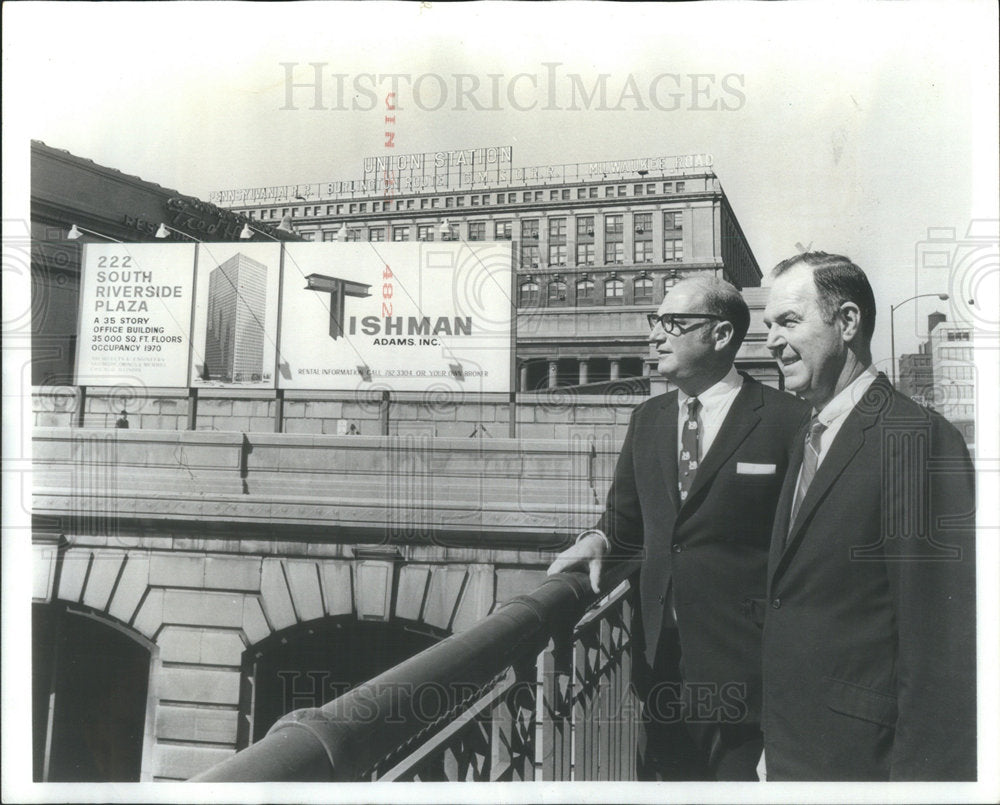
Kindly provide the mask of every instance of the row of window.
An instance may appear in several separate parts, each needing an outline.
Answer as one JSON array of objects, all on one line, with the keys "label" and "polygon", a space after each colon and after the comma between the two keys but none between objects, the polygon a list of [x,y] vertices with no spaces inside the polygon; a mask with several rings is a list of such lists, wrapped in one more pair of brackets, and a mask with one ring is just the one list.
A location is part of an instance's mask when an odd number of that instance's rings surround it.
[{"label": "row of window", "polygon": [[[664,238],[661,263],[684,262],[683,240],[679,236],[675,238]],[[653,264],[656,260],[652,241],[634,241],[631,262],[635,264]],[[576,243],[574,266],[593,266],[597,264],[594,243]],[[614,265],[625,264],[625,248],[622,242],[612,242],[604,244],[603,264]],[[527,268],[542,268],[541,249],[534,245],[523,245],[520,251],[520,266]],[[569,259],[568,245],[554,244],[548,247],[546,266],[553,267],[567,266]],[[384,231],[380,230],[370,235],[371,242],[385,241]],[[360,241],[360,230],[349,230],[347,241]],[[323,232],[323,240],[329,242],[337,240],[335,232]],[[418,233],[417,240],[434,240],[433,233]],[[393,239],[397,241],[409,241],[408,231]],[[303,239],[312,241],[314,233],[303,233]],[[442,241],[456,240],[457,236],[444,235]]]},{"label": "row of window", "polygon": [[[661,262],[682,262],[684,258],[683,240],[679,234],[671,238],[664,237]],[[636,264],[652,264],[655,260],[653,241],[634,241],[632,252],[632,262]],[[603,263],[613,265],[626,263],[625,245],[621,242],[604,242]],[[596,264],[595,243],[577,243],[575,247],[575,266],[592,266]],[[568,247],[564,244],[551,244],[548,248],[547,261],[546,265],[551,267],[566,266],[568,262]],[[541,264],[540,248],[535,245],[522,245],[520,252],[520,266],[527,268],[538,268]]]},{"label": "row of window", "polygon": [[[366,229],[348,227],[346,241],[360,241],[365,233],[368,241],[384,241],[389,230],[393,241],[409,241],[412,227],[408,224],[397,226],[373,226]],[[653,212],[632,214],[633,239],[635,243],[651,243],[653,236]],[[621,243],[623,239],[625,216],[621,214],[607,214],[603,216],[605,243]],[[666,211],[662,213],[664,240],[678,241],[683,233],[682,211]],[[548,238],[550,246],[565,246],[567,238],[568,217],[547,218]],[[576,240],[580,243],[594,243],[596,215],[575,216]],[[520,220],[520,234],[522,242],[538,241],[541,219],[533,218]],[[513,220],[494,220],[492,234],[494,240],[512,240]],[[467,223],[468,241],[485,241],[487,237],[487,221],[472,221]],[[433,241],[442,225],[430,224],[417,224],[415,238],[419,241]],[[442,233],[442,240],[456,240],[460,237],[458,224],[450,224],[448,232]],[[323,232],[323,241],[337,240],[338,233],[334,230]],[[637,248],[637,252],[651,250],[644,246]],[[300,233],[305,237],[313,233]]]},{"label": "row of window", "polygon": [[[543,291],[542,281],[528,277],[518,285],[518,305],[522,307],[538,307],[541,303]],[[544,297],[547,306],[556,306],[570,303],[569,294],[569,285],[566,280],[556,277],[544,283]],[[601,297],[606,303],[621,303],[625,296],[626,280],[613,276],[600,283]],[[654,303],[654,280],[647,276],[640,276],[631,280],[633,302],[637,304]],[[587,276],[573,282],[574,300],[577,305],[597,301],[598,284]],[[670,276],[663,279],[662,295],[676,280]]]},{"label": "row of window", "polygon": [[[411,210],[462,208],[468,206],[488,206],[492,204],[512,204],[518,202],[518,192],[497,192],[466,195],[425,197],[419,198],[376,200],[368,202],[347,202],[332,204],[289,207],[278,207],[247,211],[250,219],[275,220],[289,214],[293,217],[311,217],[363,213],[376,212]],[[629,197],[628,185],[604,185],[604,198],[616,198]],[[657,182],[632,185],[631,196],[651,196],[657,194]],[[600,186],[576,187],[576,200],[598,199]],[[548,191],[548,201],[564,201],[573,199],[572,188],[557,188]],[[685,193],[686,181],[664,181],[660,192],[664,194]],[[525,190],[520,193],[520,202],[544,202],[546,190]]]},{"label": "row of window", "polygon": [[938,357],[942,359],[956,360],[970,362],[973,360],[973,351],[972,347],[941,347],[938,352]]},{"label": "row of window", "polygon": [[975,366],[964,366],[948,365],[950,366],[940,367],[939,372],[941,376],[942,380],[970,380],[975,379]]}]

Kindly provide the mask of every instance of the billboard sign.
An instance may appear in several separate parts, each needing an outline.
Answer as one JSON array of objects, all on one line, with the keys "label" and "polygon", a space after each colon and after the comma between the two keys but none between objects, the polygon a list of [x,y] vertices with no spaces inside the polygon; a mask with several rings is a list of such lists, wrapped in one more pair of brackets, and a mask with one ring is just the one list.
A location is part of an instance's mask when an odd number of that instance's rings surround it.
[{"label": "billboard sign", "polygon": [[78,385],[134,385],[173,387],[186,385],[194,282],[194,244],[109,244],[86,244],[82,264],[79,324],[76,367]]},{"label": "billboard sign", "polygon": [[403,391],[452,388],[474,391],[510,391],[513,312],[511,301],[511,250],[510,243],[293,243],[285,245],[278,386],[287,389],[354,389],[374,388]]},{"label": "billboard sign", "polygon": [[87,244],[84,254],[76,383],[83,385],[144,385],[149,387],[317,389],[351,391],[510,392],[514,326],[511,243],[507,242],[352,242],[314,243]]}]

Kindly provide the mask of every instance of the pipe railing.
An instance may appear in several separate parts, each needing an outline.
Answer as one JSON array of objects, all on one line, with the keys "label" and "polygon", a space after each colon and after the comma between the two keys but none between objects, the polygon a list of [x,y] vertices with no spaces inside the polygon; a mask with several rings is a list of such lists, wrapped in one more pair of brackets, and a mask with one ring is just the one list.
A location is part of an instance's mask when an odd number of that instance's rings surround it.
[{"label": "pipe railing", "polygon": [[565,573],[548,577],[533,593],[515,598],[470,629],[442,641],[323,706],[298,710],[281,718],[261,740],[193,778],[198,781],[514,780],[631,779],[636,727],[623,704],[628,696],[631,588],[625,581],[638,565],[633,563],[611,566],[601,584],[612,594],[594,595],[584,573]]}]

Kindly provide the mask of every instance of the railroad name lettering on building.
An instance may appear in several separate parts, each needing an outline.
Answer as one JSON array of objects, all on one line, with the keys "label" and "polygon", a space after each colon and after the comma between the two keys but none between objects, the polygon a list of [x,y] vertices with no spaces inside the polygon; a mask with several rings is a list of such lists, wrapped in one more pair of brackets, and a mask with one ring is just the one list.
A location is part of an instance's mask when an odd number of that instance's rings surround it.
[{"label": "railroad name lettering on building", "polygon": [[387,170],[422,170],[427,166],[442,168],[455,165],[509,164],[512,160],[512,146],[497,146],[491,147],[401,155],[378,156],[366,157],[363,164],[365,173]]},{"label": "railroad name lettering on building", "polygon": [[229,189],[211,192],[210,199],[216,203],[243,206],[266,203],[318,202],[381,194],[395,195],[408,193],[497,187],[508,188],[519,184],[588,182],[634,178],[638,171],[653,177],[671,176],[687,171],[712,168],[714,161],[711,154],[654,155],[620,160],[559,164],[547,164],[521,167],[513,165],[513,147],[508,145],[399,155],[385,154],[364,157],[361,178],[301,184]]}]

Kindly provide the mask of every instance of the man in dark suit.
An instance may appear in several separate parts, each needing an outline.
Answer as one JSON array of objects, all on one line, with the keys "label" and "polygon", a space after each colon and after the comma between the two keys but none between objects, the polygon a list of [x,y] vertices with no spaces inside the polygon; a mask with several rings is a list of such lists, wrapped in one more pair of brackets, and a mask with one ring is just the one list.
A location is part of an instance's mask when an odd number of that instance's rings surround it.
[{"label": "man in dark suit", "polygon": [[651,398],[633,411],[603,515],[596,528],[583,534],[550,565],[550,574],[581,564],[587,565],[596,592],[603,561],[642,556],[635,635],[640,649],[633,652],[634,675],[644,704],[638,771],[642,779],[709,779],[756,780],[755,766],[760,753],[760,624],[773,513],[796,433],[808,410],[799,400],[738,374],[732,363],[749,326],[749,310],[736,288],[720,279],[686,279],[672,288],[652,318],[650,339],[659,354],[658,370],[680,390]]},{"label": "man in dark suit", "polygon": [[865,274],[845,257],[807,252],[778,264],[765,314],[769,347],[784,372],[787,387],[809,401],[816,413],[799,438],[776,512],[769,563],[767,610],[763,642],[765,770],[767,780],[975,780],[976,768],[974,474],[968,452],[956,428],[894,390],[884,375],[873,372],[869,347],[875,323],[875,300]]}]

